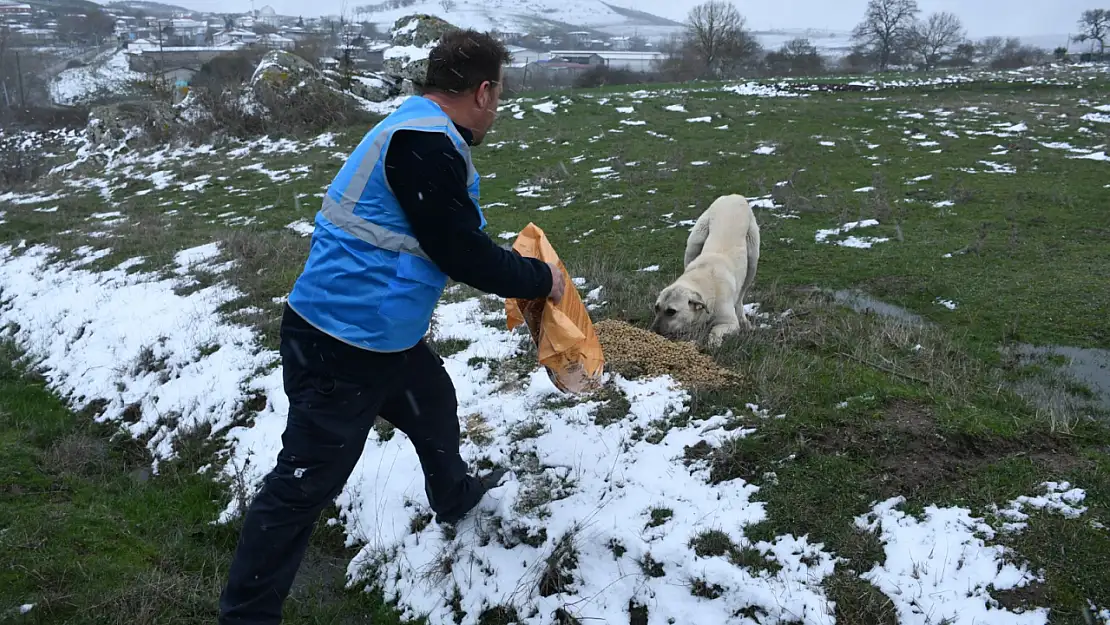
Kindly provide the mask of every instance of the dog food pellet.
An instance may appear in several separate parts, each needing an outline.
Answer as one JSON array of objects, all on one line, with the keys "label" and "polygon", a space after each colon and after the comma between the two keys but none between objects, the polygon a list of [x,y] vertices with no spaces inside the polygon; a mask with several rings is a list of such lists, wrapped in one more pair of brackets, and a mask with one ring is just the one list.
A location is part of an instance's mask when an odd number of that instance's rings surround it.
[{"label": "dog food pellet", "polygon": [[721,367],[709,356],[699,351],[694,343],[671,341],[657,334],[618,320],[603,320],[593,324],[602,346],[607,368],[618,371],[631,369],[642,375],[670,375],[680,382],[695,387],[719,387],[738,382],[741,376],[737,373]]}]

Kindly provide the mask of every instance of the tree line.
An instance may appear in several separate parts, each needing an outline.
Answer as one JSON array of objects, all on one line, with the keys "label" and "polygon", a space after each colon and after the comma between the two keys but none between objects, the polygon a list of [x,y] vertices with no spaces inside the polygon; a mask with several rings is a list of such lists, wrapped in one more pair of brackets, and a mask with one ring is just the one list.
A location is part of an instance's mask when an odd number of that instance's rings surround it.
[{"label": "tree line", "polygon": [[[975,42],[969,40],[962,22],[956,14],[944,11],[922,16],[916,0],[869,0],[863,19],[852,32],[852,50],[834,68],[808,38],[797,38],[772,51],[764,50],[747,25],[745,17],[728,0],[710,0],[689,11],[683,33],[666,44],[667,57],[658,70],[670,80],[685,80],[699,78],[716,79],[763,75],[786,76],[817,75],[830,71],[866,72],[907,66],[927,70],[943,67],[965,67],[983,65],[998,69],[1016,68],[1036,64],[1051,57],[1047,51],[1024,43],[1018,38],[989,37]],[[1095,9],[1083,12],[1078,21],[1078,34],[1072,38],[1076,42],[1092,44],[1098,52],[1084,56],[1102,61],[1110,28],[1110,10]],[[1052,53],[1058,61],[1068,60],[1067,47],[1059,47]]]}]

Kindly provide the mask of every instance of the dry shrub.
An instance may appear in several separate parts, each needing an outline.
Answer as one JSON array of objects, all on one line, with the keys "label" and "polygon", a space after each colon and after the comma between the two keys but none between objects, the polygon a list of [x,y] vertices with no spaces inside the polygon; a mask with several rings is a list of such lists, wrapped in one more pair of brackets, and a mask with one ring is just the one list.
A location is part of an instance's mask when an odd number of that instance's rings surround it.
[{"label": "dry shrub", "polygon": [[368,122],[369,114],[354,107],[342,94],[323,85],[315,85],[300,90],[286,97],[254,95],[261,105],[260,110],[245,106],[241,103],[244,96],[253,93],[249,86],[230,88],[220,92],[196,91],[196,102],[209,114],[192,125],[192,133],[199,139],[215,133],[222,133],[241,138],[266,135],[287,136],[301,136],[320,133],[329,129]]},{"label": "dry shrub", "polygon": [[577,76],[574,82],[575,88],[594,88],[609,85],[633,85],[657,82],[661,79],[658,74],[645,72],[635,72],[627,69],[613,68],[603,65],[597,65]]},{"label": "dry shrub", "polygon": [[7,190],[19,188],[34,182],[47,171],[47,163],[41,151],[37,149],[27,150],[21,148],[14,136],[11,141],[0,137],[0,187]]},{"label": "dry shrub", "polygon": [[725,386],[739,382],[740,374],[721,367],[709,356],[700,352],[693,342],[673,342],[659,335],[618,320],[603,320],[594,325],[600,340],[608,368],[634,375],[670,375],[680,382],[695,387],[708,388]]},{"label": "dry shrub", "polygon": [[85,475],[90,475],[103,468],[107,460],[108,446],[104,440],[82,433],[72,433],[56,441],[44,456],[44,461],[48,470],[64,474]]},{"label": "dry shrub", "polygon": [[210,92],[221,92],[227,89],[241,86],[249,81],[264,54],[265,50],[258,48],[247,48],[229,54],[225,54],[214,58],[203,64],[200,69],[190,81],[192,89],[202,90]]},{"label": "dry shrub", "polygon": [[45,154],[64,151],[63,140],[67,129],[83,128],[87,122],[88,109],[68,109],[39,107],[19,110],[0,110],[0,190],[5,191],[19,188],[33,183],[48,172],[51,164]]},{"label": "dry shrub", "polygon": [[13,108],[0,110],[0,128],[7,130],[29,130],[42,131],[65,128],[84,128],[88,122],[89,111],[88,107],[72,106],[63,107],[59,106],[28,106],[23,108]]}]

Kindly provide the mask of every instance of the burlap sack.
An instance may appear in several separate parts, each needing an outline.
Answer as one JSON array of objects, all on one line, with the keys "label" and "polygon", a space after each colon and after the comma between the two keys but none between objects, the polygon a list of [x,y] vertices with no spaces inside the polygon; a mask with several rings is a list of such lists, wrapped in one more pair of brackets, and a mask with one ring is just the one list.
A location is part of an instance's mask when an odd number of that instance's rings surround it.
[{"label": "burlap sack", "polygon": [[563,392],[579,393],[599,387],[604,365],[604,356],[591,319],[568,272],[541,229],[530,222],[518,236],[512,248],[522,255],[558,264],[566,281],[566,292],[560,304],[556,305],[548,298],[533,300],[506,299],[506,311],[509,329],[526,324],[537,347],[539,363],[544,366],[553,384]]}]

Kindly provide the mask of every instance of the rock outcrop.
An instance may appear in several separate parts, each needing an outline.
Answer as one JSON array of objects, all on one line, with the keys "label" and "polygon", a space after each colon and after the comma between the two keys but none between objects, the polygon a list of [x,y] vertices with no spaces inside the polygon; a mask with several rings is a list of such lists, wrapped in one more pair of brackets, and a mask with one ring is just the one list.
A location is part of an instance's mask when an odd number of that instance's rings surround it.
[{"label": "rock outcrop", "polygon": [[383,73],[387,81],[392,84],[392,90],[385,99],[402,95],[410,95],[418,91],[426,76],[429,54],[444,33],[457,27],[436,16],[425,14],[414,14],[398,19],[391,30],[391,45],[383,53]]},{"label": "rock outcrop", "polygon": [[301,57],[285,50],[272,50],[260,61],[248,84],[248,88],[244,93],[242,104],[247,112],[264,115],[273,113],[306,98],[322,100],[321,104],[332,103],[338,106],[355,105],[354,101],[344,102],[345,96],[336,82],[319,71],[309,62]]}]

